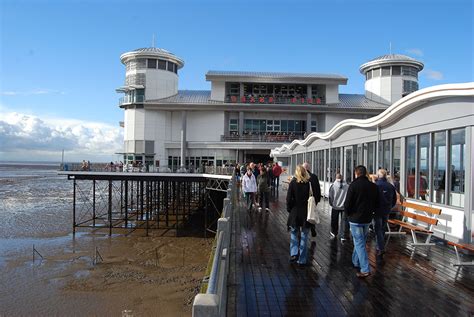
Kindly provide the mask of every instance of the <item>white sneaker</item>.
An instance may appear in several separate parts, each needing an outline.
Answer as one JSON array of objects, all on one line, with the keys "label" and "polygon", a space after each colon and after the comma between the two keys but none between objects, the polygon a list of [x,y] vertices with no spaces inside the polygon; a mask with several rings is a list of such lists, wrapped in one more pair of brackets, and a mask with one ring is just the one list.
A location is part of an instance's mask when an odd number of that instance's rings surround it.
[{"label": "white sneaker", "polygon": [[258,207],[258,210],[259,212],[263,210],[262,209],[261,207]]},{"label": "white sneaker", "polygon": [[337,236],[331,232],[330,233],[330,239],[333,239]]},{"label": "white sneaker", "polygon": [[270,209],[268,208],[266,208],[264,209],[268,212],[270,212]]}]

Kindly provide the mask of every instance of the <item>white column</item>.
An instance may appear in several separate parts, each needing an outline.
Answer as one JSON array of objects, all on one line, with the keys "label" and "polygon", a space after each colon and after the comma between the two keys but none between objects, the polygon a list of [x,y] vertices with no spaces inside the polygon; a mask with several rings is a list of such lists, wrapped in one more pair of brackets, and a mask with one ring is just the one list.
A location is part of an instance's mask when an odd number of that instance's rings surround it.
[{"label": "white column", "polygon": [[181,141],[180,150],[181,163],[181,167],[184,168],[185,167],[186,155],[186,127],[187,115],[186,111],[182,111],[181,113],[181,117],[182,121],[180,141]]}]

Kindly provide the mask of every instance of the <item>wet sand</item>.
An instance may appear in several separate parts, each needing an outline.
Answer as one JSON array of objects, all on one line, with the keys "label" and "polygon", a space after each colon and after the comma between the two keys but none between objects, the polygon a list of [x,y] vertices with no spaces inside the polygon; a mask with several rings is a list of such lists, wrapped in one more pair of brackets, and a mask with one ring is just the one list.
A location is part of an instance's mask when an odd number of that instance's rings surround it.
[{"label": "wet sand", "polygon": [[[133,236],[115,235],[109,238],[106,234],[89,232],[77,233],[75,238],[71,235],[54,238],[15,240],[16,250],[11,252],[13,246],[8,246],[8,239],[2,240],[7,243],[6,249],[10,251],[2,257],[0,264],[0,316],[121,316],[124,310],[130,310],[133,316],[190,316],[193,298],[198,291],[205,271],[213,240],[193,237],[174,237],[174,232],[170,231],[166,236],[158,236],[164,232],[155,231],[148,237],[144,237],[144,232],[137,231]],[[38,254],[33,265],[32,258],[32,247],[33,243],[44,258],[40,262]],[[94,255],[96,246],[104,261],[94,265]]]}]

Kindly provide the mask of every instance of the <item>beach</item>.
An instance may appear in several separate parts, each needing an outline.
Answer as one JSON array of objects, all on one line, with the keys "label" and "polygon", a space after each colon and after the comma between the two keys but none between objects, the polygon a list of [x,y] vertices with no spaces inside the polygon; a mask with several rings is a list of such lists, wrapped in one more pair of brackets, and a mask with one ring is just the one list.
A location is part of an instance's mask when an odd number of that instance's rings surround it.
[{"label": "beach", "polygon": [[[204,275],[213,240],[199,237],[175,237],[174,232],[152,231],[147,238],[144,232],[138,230],[128,235],[117,230],[110,238],[105,231],[86,229],[72,235],[71,193],[73,183],[56,175],[56,166],[24,166],[0,164],[0,259],[0,316],[120,316],[124,311],[131,316],[190,316],[193,299],[199,288]],[[33,262],[33,244],[36,251]]]}]

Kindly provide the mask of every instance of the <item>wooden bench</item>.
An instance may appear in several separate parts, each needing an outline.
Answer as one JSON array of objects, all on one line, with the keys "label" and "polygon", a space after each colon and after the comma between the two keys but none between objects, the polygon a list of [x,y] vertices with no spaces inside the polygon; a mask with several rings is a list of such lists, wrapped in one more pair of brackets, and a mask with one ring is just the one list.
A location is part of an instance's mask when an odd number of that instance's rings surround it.
[{"label": "wooden bench", "polygon": [[[413,240],[413,246],[431,246],[436,244],[429,242],[433,233],[432,229],[438,222],[438,217],[441,213],[441,209],[404,201],[401,205],[403,210],[399,212],[402,217],[402,220],[394,219],[388,219],[387,224],[388,231],[385,233],[388,235],[395,235],[406,234],[406,232],[401,230],[406,229],[410,230]],[[419,242],[416,234],[421,234],[426,236],[425,242]],[[389,225],[390,224],[399,226],[399,231],[393,231]],[[409,219],[416,220],[416,224],[408,223]],[[420,226],[420,223],[424,223],[426,226]],[[408,208],[414,211],[407,211]]]},{"label": "wooden bench", "polygon": [[453,264],[453,266],[459,266],[457,267],[464,266],[474,266],[474,261],[466,262],[462,262],[461,259],[458,249],[458,248],[472,252],[474,252],[474,246],[471,244],[456,243],[454,242],[448,241],[448,245],[450,245],[454,247],[456,253],[457,259],[457,263]]}]

